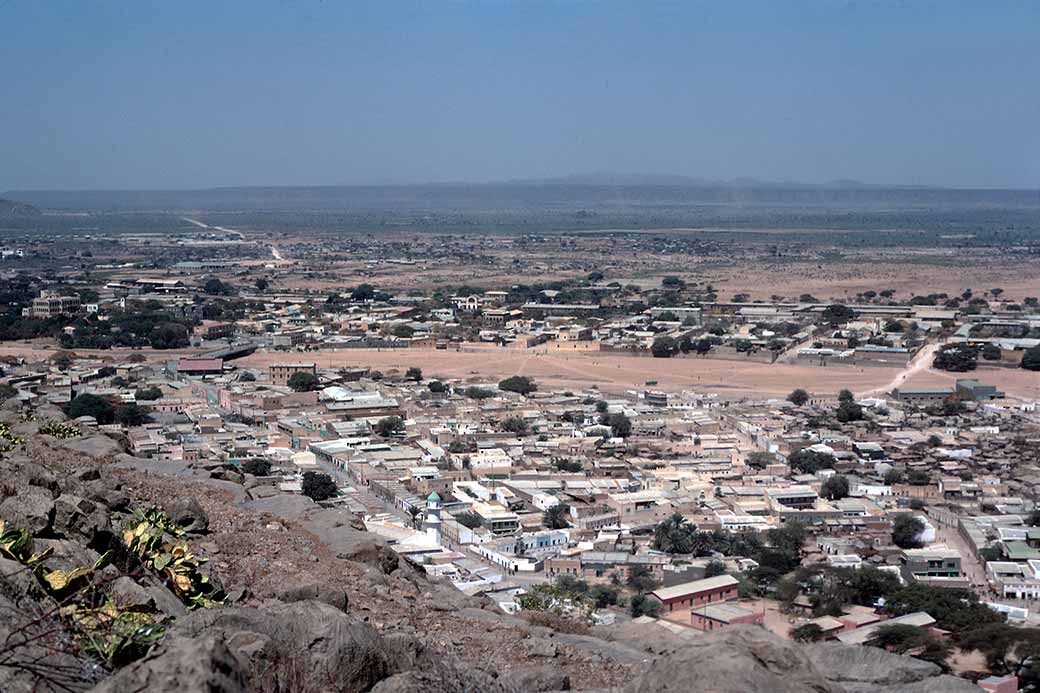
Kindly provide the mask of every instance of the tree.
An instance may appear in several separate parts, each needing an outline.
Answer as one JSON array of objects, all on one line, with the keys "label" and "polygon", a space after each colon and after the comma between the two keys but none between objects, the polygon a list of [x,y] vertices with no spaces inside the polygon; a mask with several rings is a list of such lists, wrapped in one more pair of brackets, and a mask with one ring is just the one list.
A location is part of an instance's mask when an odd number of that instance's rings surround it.
[{"label": "tree", "polygon": [[313,391],[319,388],[320,382],[317,376],[313,373],[305,371],[298,371],[288,379],[287,383],[290,388],[297,392]]},{"label": "tree", "polygon": [[891,468],[885,472],[883,480],[886,485],[902,484],[904,480],[904,476],[902,472],[894,468]]},{"label": "tree", "polygon": [[391,329],[391,334],[396,337],[407,339],[413,336],[415,332],[413,328],[406,324],[399,324],[393,326]]},{"label": "tree", "polygon": [[842,475],[833,475],[826,479],[821,486],[820,495],[829,500],[839,500],[845,498],[849,495],[849,483],[846,477]]},{"label": "tree", "polygon": [[448,391],[449,387],[439,380],[435,380],[428,383],[428,388],[431,393],[438,394],[444,393]]},{"label": "tree", "polygon": [[630,613],[633,618],[637,618],[643,616],[656,617],[661,610],[661,604],[656,600],[641,594],[636,594],[630,601]]},{"label": "tree", "polygon": [[408,368],[405,375],[405,379],[416,382],[420,382],[423,380],[423,376],[421,368],[412,366]]},{"label": "tree", "polygon": [[229,295],[234,293],[233,288],[215,277],[211,277],[203,284],[203,293],[210,295]]},{"label": "tree", "polygon": [[142,354],[138,353],[133,353],[126,359],[131,363],[141,363],[147,361],[146,357]]},{"label": "tree", "polygon": [[927,631],[916,626],[901,624],[880,625],[866,644],[902,654],[917,650],[916,657],[937,664],[946,669],[946,660],[952,649],[952,645],[932,635]]},{"label": "tree", "polygon": [[1003,623],[992,623],[969,631],[960,637],[957,644],[964,651],[979,651],[986,659],[987,667],[996,674],[1011,674],[1019,677],[1020,690],[1035,690],[1040,680],[1040,629],[1011,626]]},{"label": "tree", "polygon": [[562,529],[570,526],[569,519],[570,507],[565,503],[558,503],[549,507],[543,514],[543,524],[550,529]]},{"label": "tree", "polygon": [[601,609],[618,603],[619,590],[615,587],[611,585],[593,585],[588,592],[588,596],[593,602],[595,608]]},{"label": "tree", "polygon": [[507,432],[514,433],[518,435],[525,435],[528,431],[528,426],[526,421],[520,417],[510,417],[501,422],[502,430]]},{"label": "tree", "polygon": [[806,474],[814,474],[823,469],[832,469],[834,466],[835,458],[829,454],[823,452],[813,451],[803,447],[788,457],[788,465],[795,471]]},{"label": "tree", "polygon": [[269,280],[263,277],[258,277],[254,283],[255,288],[259,291],[266,291],[270,286]]},{"label": "tree", "polygon": [[162,398],[163,394],[161,388],[154,386],[149,387],[136,390],[135,395],[135,399],[139,401],[153,401]]},{"label": "tree", "polygon": [[817,623],[806,623],[791,630],[790,635],[793,640],[797,642],[808,643],[821,641],[825,638],[825,634],[822,628]]},{"label": "tree", "polygon": [[381,419],[374,425],[374,431],[382,437],[387,438],[404,432],[405,428],[405,422],[400,416],[390,416]]},{"label": "tree", "polygon": [[152,420],[148,410],[132,402],[117,406],[114,411],[114,418],[115,422],[128,427],[139,426]]},{"label": "tree", "polygon": [[788,395],[787,399],[796,406],[800,407],[805,405],[809,401],[810,397],[806,390],[799,388],[794,390]]},{"label": "tree", "polygon": [[616,413],[610,415],[607,419],[606,425],[610,426],[612,436],[618,438],[626,438],[631,432],[632,425],[630,419],[622,413]]},{"label": "tree", "polygon": [[1025,351],[1020,365],[1024,369],[1032,371],[1040,371],[1040,345],[1029,348]]},{"label": "tree", "polygon": [[997,361],[1001,359],[1002,355],[1002,351],[998,345],[990,343],[982,345],[979,352],[983,359],[991,361]]},{"label": "tree", "polygon": [[842,389],[838,395],[838,402],[843,404],[855,402],[855,398],[853,393],[847,389]]},{"label": "tree", "polygon": [[989,624],[1002,623],[1005,617],[979,601],[978,595],[972,590],[955,588],[935,587],[916,582],[902,587],[886,596],[885,611],[894,616],[923,611],[935,618],[939,628],[953,632],[955,636]]},{"label": "tree", "polygon": [[897,516],[893,521],[892,534],[893,543],[901,548],[906,549],[921,548],[923,544],[919,537],[925,528],[924,522],[918,517],[909,513],[904,513]]},{"label": "tree", "polygon": [[924,486],[929,484],[931,480],[930,476],[926,471],[914,469],[907,474],[907,483],[916,486]]},{"label": "tree", "polygon": [[256,376],[252,373],[248,371],[243,371],[239,377],[239,381],[244,382],[256,382]]},{"label": "tree", "polygon": [[465,396],[471,399],[479,400],[488,399],[495,396],[494,392],[485,388],[481,388],[475,386],[471,386],[465,389]]},{"label": "tree", "polygon": [[328,474],[312,471],[304,472],[302,484],[302,493],[316,502],[319,502],[337,496],[338,492],[336,484]]},{"label": "tree", "polygon": [[776,462],[776,456],[772,453],[761,451],[756,451],[749,454],[745,461],[746,465],[754,469],[762,469]]},{"label": "tree", "polygon": [[17,395],[18,391],[16,388],[6,383],[0,383],[0,404]]},{"label": "tree", "polygon": [[649,568],[644,565],[635,564],[629,571],[626,583],[628,587],[641,594],[651,590],[656,586],[657,582]]},{"label": "tree", "polygon": [[272,466],[269,460],[262,458],[251,458],[242,463],[242,471],[249,474],[262,477],[270,474]]},{"label": "tree", "polygon": [[652,355],[657,358],[667,358],[673,356],[678,350],[678,345],[673,337],[666,336],[662,336],[656,338],[652,344],[651,349]]},{"label": "tree", "polygon": [[533,380],[525,376],[511,376],[499,382],[498,386],[501,390],[518,393],[526,396],[537,390],[537,386]]},{"label": "tree", "polygon": [[595,403],[595,408],[597,412],[602,414],[607,412],[608,408],[608,403],[604,400],[600,400]]},{"label": "tree", "polygon": [[475,529],[481,526],[482,522],[481,517],[475,513],[470,511],[466,511],[454,515],[454,519],[460,524],[470,529]]},{"label": "tree", "polygon": [[182,348],[188,346],[189,340],[186,328],[179,323],[171,322],[166,322],[155,326],[148,335],[149,344],[152,348],[161,350],[168,349]]},{"label": "tree", "polygon": [[67,404],[66,413],[70,418],[74,419],[84,416],[91,416],[101,425],[113,423],[115,410],[110,400],[88,393],[78,395]]},{"label": "tree", "polygon": [[376,295],[376,289],[372,284],[363,283],[352,290],[351,295],[351,299],[355,301],[366,301],[373,300]]},{"label": "tree", "polygon": [[662,286],[671,288],[675,288],[681,286],[682,282],[678,276],[673,276],[669,275],[662,278]]},{"label": "tree", "polygon": [[977,351],[966,344],[945,345],[936,355],[933,361],[933,367],[942,370],[953,372],[964,372],[975,370],[977,366]]},{"label": "tree", "polygon": [[721,560],[713,559],[706,565],[704,573],[704,578],[709,578],[724,575],[726,571],[725,565]]},{"label": "tree", "polygon": [[855,311],[847,306],[840,304],[831,304],[824,309],[821,314],[821,320],[825,323],[834,326],[846,323],[855,318]]},{"label": "tree", "polygon": [[463,441],[459,440],[453,440],[450,444],[448,448],[448,452],[454,454],[460,454],[465,453],[469,451],[469,447]]},{"label": "tree", "polygon": [[694,349],[697,354],[702,356],[710,352],[714,345],[714,343],[711,338],[704,337],[695,342]]},{"label": "tree", "polygon": [[654,532],[653,549],[671,554],[689,554],[695,551],[697,528],[679,513],[674,514],[656,525]]},{"label": "tree", "polygon": [[850,401],[846,401],[839,404],[836,414],[837,420],[842,423],[847,423],[862,420],[864,416],[863,408],[857,403]]}]

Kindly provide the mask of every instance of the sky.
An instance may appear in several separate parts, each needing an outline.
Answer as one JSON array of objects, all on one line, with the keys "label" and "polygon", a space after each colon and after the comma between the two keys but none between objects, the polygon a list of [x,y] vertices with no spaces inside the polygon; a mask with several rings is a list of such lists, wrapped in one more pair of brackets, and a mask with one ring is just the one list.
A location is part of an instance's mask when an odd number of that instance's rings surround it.
[{"label": "sky", "polygon": [[0,0],[0,189],[183,189],[245,185],[312,185],[525,179],[593,172],[677,174],[709,178],[817,182],[848,178],[876,184],[1040,188],[1040,3],[1033,0],[686,0],[682,1],[396,0]]}]

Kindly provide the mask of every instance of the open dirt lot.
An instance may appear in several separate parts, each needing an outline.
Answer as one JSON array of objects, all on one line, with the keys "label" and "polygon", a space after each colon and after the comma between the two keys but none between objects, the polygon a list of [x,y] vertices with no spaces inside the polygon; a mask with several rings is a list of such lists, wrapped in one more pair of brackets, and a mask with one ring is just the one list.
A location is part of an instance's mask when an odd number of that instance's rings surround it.
[{"label": "open dirt lot", "polygon": [[321,367],[364,366],[383,371],[419,366],[426,377],[477,382],[494,382],[511,375],[527,375],[546,386],[579,391],[595,387],[602,391],[615,393],[633,388],[644,388],[647,381],[658,381],[652,388],[669,391],[691,390],[701,392],[716,392],[726,398],[786,396],[793,388],[802,387],[814,393],[833,394],[846,387],[855,391],[865,391],[889,383],[899,371],[895,369],[820,368],[811,366],[751,363],[690,358],[659,359],[594,353],[587,354],[501,348],[491,348],[483,350],[449,351],[426,349],[387,350],[354,349],[306,354],[258,353],[237,362],[243,365],[264,366],[277,362],[299,360],[314,361]]}]

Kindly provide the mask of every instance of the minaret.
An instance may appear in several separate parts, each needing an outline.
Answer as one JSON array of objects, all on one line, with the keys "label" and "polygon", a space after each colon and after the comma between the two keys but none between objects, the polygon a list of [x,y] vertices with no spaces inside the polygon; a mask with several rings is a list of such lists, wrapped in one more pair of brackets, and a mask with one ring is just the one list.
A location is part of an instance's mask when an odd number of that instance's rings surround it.
[{"label": "minaret", "polygon": [[427,498],[427,503],[426,512],[424,520],[424,529],[428,536],[437,544],[441,544],[441,513],[442,505],[440,496],[434,490]]}]

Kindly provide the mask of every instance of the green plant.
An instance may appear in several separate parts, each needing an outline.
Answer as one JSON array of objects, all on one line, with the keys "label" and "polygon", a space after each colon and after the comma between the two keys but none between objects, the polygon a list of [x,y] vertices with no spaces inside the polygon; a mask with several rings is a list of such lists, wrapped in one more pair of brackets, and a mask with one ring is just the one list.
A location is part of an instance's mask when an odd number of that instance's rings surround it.
[{"label": "green plant", "polygon": [[224,594],[213,585],[199,567],[207,560],[193,554],[185,541],[166,541],[166,535],[180,536],[184,533],[169,516],[154,508],[142,512],[138,512],[124,530],[123,539],[130,553],[137,557],[143,565],[163,578],[175,595],[190,608],[213,606],[224,602]]},{"label": "green plant", "polygon": [[61,439],[69,439],[81,436],[81,430],[77,427],[71,424],[56,422],[51,422],[40,427],[39,432],[44,435],[49,435]]},{"label": "green plant", "polygon": [[20,446],[24,443],[24,438],[14,435],[6,423],[0,423],[0,453],[4,453],[9,452]]},{"label": "green plant", "polygon": [[96,608],[75,604],[62,609],[61,614],[75,625],[81,634],[81,645],[85,651],[98,657],[110,667],[122,666],[147,654],[148,650],[165,635],[166,628],[156,620],[160,617],[140,607],[119,608],[111,599],[106,599],[102,605]]}]

